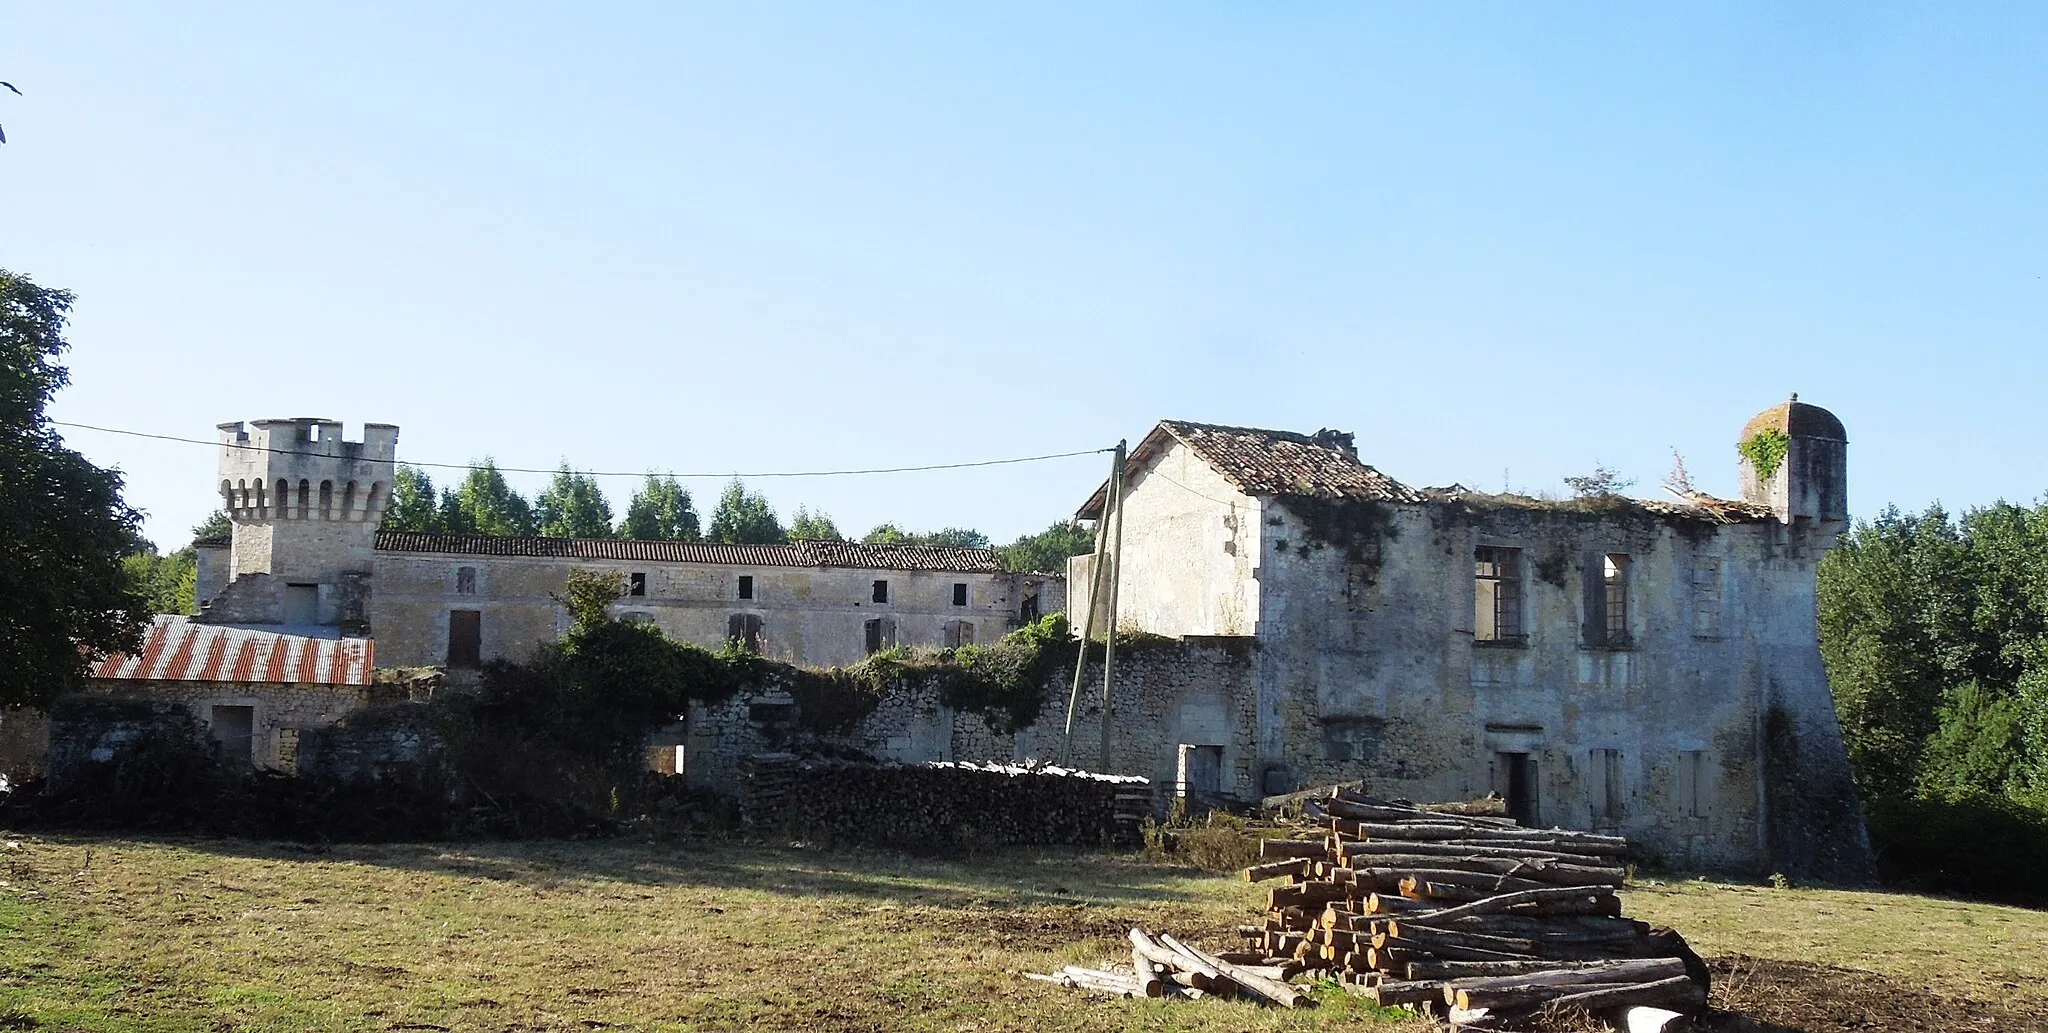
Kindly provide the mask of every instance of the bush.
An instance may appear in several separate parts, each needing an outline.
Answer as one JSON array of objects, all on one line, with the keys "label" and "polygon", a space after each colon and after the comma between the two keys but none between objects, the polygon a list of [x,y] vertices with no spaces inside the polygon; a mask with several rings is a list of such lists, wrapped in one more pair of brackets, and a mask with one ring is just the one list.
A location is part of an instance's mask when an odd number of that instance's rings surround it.
[{"label": "bush", "polygon": [[2048,902],[2048,843],[2048,816],[2001,797],[1978,795],[1957,799],[1877,799],[1865,808],[1882,878],[1888,883],[1915,890],[1941,891],[2036,905]]}]

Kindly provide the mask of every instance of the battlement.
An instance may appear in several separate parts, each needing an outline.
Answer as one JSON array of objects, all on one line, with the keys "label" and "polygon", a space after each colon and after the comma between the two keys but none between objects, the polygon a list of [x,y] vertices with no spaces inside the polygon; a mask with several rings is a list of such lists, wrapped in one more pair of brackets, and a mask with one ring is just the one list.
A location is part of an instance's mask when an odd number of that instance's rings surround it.
[{"label": "battlement", "polygon": [[398,426],[366,423],[361,441],[346,441],[341,422],[316,417],[220,423],[219,485],[229,517],[237,523],[283,520],[330,520],[374,524],[380,522],[393,484]]}]

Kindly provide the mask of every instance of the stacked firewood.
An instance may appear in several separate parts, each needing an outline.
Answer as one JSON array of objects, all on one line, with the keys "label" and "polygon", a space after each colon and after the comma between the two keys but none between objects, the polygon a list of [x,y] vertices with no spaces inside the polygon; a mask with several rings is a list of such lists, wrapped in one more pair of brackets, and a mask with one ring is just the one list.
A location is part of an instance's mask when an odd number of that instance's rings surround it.
[{"label": "stacked firewood", "polygon": [[1067,769],[950,762],[902,765],[797,758],[785,754],[754,756],[742,769],[742,812],[747,826],[827,842],[929,847],[984,844],[1050,844],[1099,845],[1136,843],[1150,798],[1150,784],[1143,778],[1099,775]]},{"label": "stacked firewood", "polygon": [[1267,840],[1260,846],[1265,862],[1245,870],[1247,881],[1287,880],[1269,891],[1266,921],[1241,929],[1264,966],[1298,966],[1300,979],[1334,979],[1381,1005],[1399,1005],[1465,1025],[1511,1018],[1546,1008],[1606,1012],[1639,1006],[1693,1012],[1705,1005],[1707,970],[1676,933],[1624,918],[1616,892],[1624,883],[1625,838],[1556,829],[1528,829],[1481,806],[1423,808],[1373,799],[1356,790],[1341,789],[1304,805],[1305,822],[1317,837]]}]

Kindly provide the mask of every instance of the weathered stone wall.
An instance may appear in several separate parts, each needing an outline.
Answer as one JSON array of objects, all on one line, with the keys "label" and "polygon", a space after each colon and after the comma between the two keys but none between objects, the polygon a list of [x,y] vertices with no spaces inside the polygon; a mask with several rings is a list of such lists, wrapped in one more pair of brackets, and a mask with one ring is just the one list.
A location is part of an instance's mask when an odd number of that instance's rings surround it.
[{"label": "weathered stone wall", "polygon": [[[1182,444],[1174,442],[1150,465],[1131,474],[1127,484],[1122,548],[1127,557],[1142,557],[1142,562],[1127,561],[1127,572],[1118,585],[1118,618],[1125,626],[1167,636],[1239,636],[1257,633],[1260,585],[1256,577],[1261,501],[1245,495]],[[1087,626],[1087,597],[1095,559],[1090,555],[1076,558],[1069,563],[1070,619],[1076,629]],[[1115,519],[1107,527],[1114,537]]]},{"label": "weathered stone wall", "polygon": [[[229,683],[133,680],[97,680],[88,684],[85,696],[104,699],[131,699],[166,703],[182,707],[200,727],[216,731],[216,707],[251,707],[251,736],[248,755],[255,766],[288,772],[296,769],[301,732],[329,725],[351,712],[390,694],[375,686],[330,686],[289,683]],[[241,743],[226,744],[238,751]]]},{"label": "weathered stone wall", "polygon": [[1019,763],[1063,762],[1079,768],[1146,777],[1162,792],[1171,792],[1178,781],[1181,746],[1209,747],[1220,752],[1220,792],[1241,798],[1253,795],[1257,768],[1254,729],[1253,646],[1249,638],[1151,641],[1119,652],[1110,710],[1114,732],[1106,765],[1101,752],[1101,662],[1090,662],[1076,709],[1071,752],[1064,752],[1066,713],[1072,686],[1071,665],[1049,678],[1037,722],[1013,734],[976,714],[956,711],[944,705],[937,687],[921,679],[907,678],[848,730],[820,734],[806,732],[799,723],[794,698],[777,687],[749,690],[716,704],[692,706],[676,735],[683,750],[683,772],[692,783],[727,793],[736,792],[740,757],[803,745],[850,750],[882,760],[904,763],[943,761]]},{"label": "weathered stone wall", "polygon": [[[761,621],[763,655],[806,666],[848,666],[866,656],[865,621],[880,617],[894,622],[895,644],[936,647],[947,643],[947,625],[962,620],[972,626],[973,642],[988,644],[1018,626],[1025,591],[1035,593],[1040,613],[1059,612],[1065,601],[1060,578],[1032,575],[617,561],[520,557],[378,553],[370,613],[381,664],[407,666],[443,663],[447,658],[450,611],[478,610],[483,658],[525,659],[537,645],[556,639],[567,630],[568,617],[558,602],[570,571],[581,569],[645,575],[646,595],[621,598],[613,613],[651,622],[673,638],[716,650],[726,642],[731,617],[750,614]],[[873,602],[873,582],[888,581],[888,602]],[[953,606],[955,584],[968,584],[968,604]],[[739,577],[753,578],[752,599],[739,599]],[[475,573],[466,583],[458,573],[466,567]]]},{"label": "weathered stone wall", "polygon": [[422,703],[395,703],[304,730],[298,741],[298,773],[304,777],[350,783],[378,781],[399,777],[408,782],[418,781],[422,774],[437,770],[446,750],[432,707]]}]

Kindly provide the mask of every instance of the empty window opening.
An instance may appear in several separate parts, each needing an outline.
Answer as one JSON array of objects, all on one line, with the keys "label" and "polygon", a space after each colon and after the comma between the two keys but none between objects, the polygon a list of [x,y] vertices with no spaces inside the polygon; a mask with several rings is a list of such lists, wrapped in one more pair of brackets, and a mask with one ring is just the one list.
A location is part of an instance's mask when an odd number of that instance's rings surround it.
[{"label": "empty window opening", "polygon": [[1706,638],[1720,637],[1721,631],[1721,560],[1717,557],[1700,557],[1695,562],[1692,580],[1694,635]]},{"label": "empty window opening", "polygon": [[969,605],[969,586],[966,582],[953,584],[952,605],[958,607],[964,607]]},{"label": "empty window opening", "polygon": [[866,653],[870,655],[896,646],[896,630],[894,621],[887,618],[877,618],[864,621],[864,643]]},{"label": "empty window opening", "polygon": [[457,569],[455,582],[457,595],[476,595],[476,568],[472,566],[462,566]]},{"label": "empty window opening", "polygon": [[877,580],[872,583],[872,601],[878,603],[884,603],[888,602],[889,583],[885,580]]},{"label": "empty window opening", "polygon": [[283,622],[288,625],[309,625],[318,623],[318,602],[319,592],[317,584],[287,584],[285,588]]},{"label": "empty window opening", "polygon": [[1621,750],[1615,749],[1595,749],[1591,751],[1588,775],[1590,804],[1594,824],[1604,826],[1618,825],[1623,815],[1624,807],[1624,787]]},{"label": "empty window opening", "polygon": [[945,647],[953,648],[975,644],[975,626],[973,622],[965,620],[952,620],[945,625]]},{"label": "empty window opening", "polygon": [[332,481],[322,481],[319,486],[319,511],[323,519],[332,519],[334,515],[333,509],[334,501],[334,487]]},{"label": "empty window opening", "polygon": [[763,649],[763,619],[757,614],[732,614],[728,620],[728,641],[737,645],[749,654],[760,655]]},{"label": "empty window opening", "polygon": [[1497,547],[1480,547],[1475,550],[1475,641],[1494,645],[1520,645],[1526,641],[1523,625],[1520,549]]},{"label": "empty window opening", "polygon": [[1707,818],[1706,797],[1706,782],[1705,751],[1681,751],[1676,776],[1676,802],[1683,816],[1690,818]]},{"label": "empty window opening", "polygon": [[1625,554],[1606,554],[1603,563],[1604,640],[1607,645],[1626,645],[1630,642],[1628,595],[1629,556]]},{"label": "empty window opening", "polygon": [[1177,751],[1177,796],[1199,800],[1214,800],[1222,796],[1222,747],[1218,745],[1179,744]]},{"label": "empty window opening", "polygon": [[299,516],[304,519],[308,514],[311,504],[311,488],[309,480],[302,479],[299,483],[297,504]]},{"label": "empty window opening", "polygon": [[278,479],[276,483],[274,501],[275,511],[274,515],[278,518],[283,519],[289,517],[288,508],[290,503],[291,493],[290,483],[284,479]]},{"label": "empty window opening", "polygon": [[1507,802],[1509,816],[1525,827],[1537,827],[1539,822],[1537,763],[1531,754],[1520,752],[1502,752],[1496,754],[1494,770],[1495,789]]},{"label": "empty window opening", "polygon": [[254,763],[254,740],[253,705],[215,705],[211,707],[209,724],[211,733],[225,755],[232,759]]},{"label": "empty window opening", "polygon": [[747,575],[743,575],[738,577],[738,598],[744,600],[750,600],[754,598],[754,577]]},{"label": "empty window opening", "polygon": [[447,664],[450,668],[463,669],[473,669],[480,666],[480,610],[451,610],[449,616],[449,626]]},{"label": "empty window opening", "polygon": [[634,572],[629,575],[629,595],[635,597],[644,597],[647,593],[647,575],[643,572]]},{"label": "empty window opening", "polygon": [[793,702],[754,702],[748,706],[748,720],[754,724],[773,727],[793,724],[798,716],[798,708]]},{"label": "empty window opening", "polygon": [[1027,584],[1023,590],[1023,596],[1019,612],[1020,619],[1025,623],[1034,622],[1040,618],[1039,585],[1035,582]]}]

